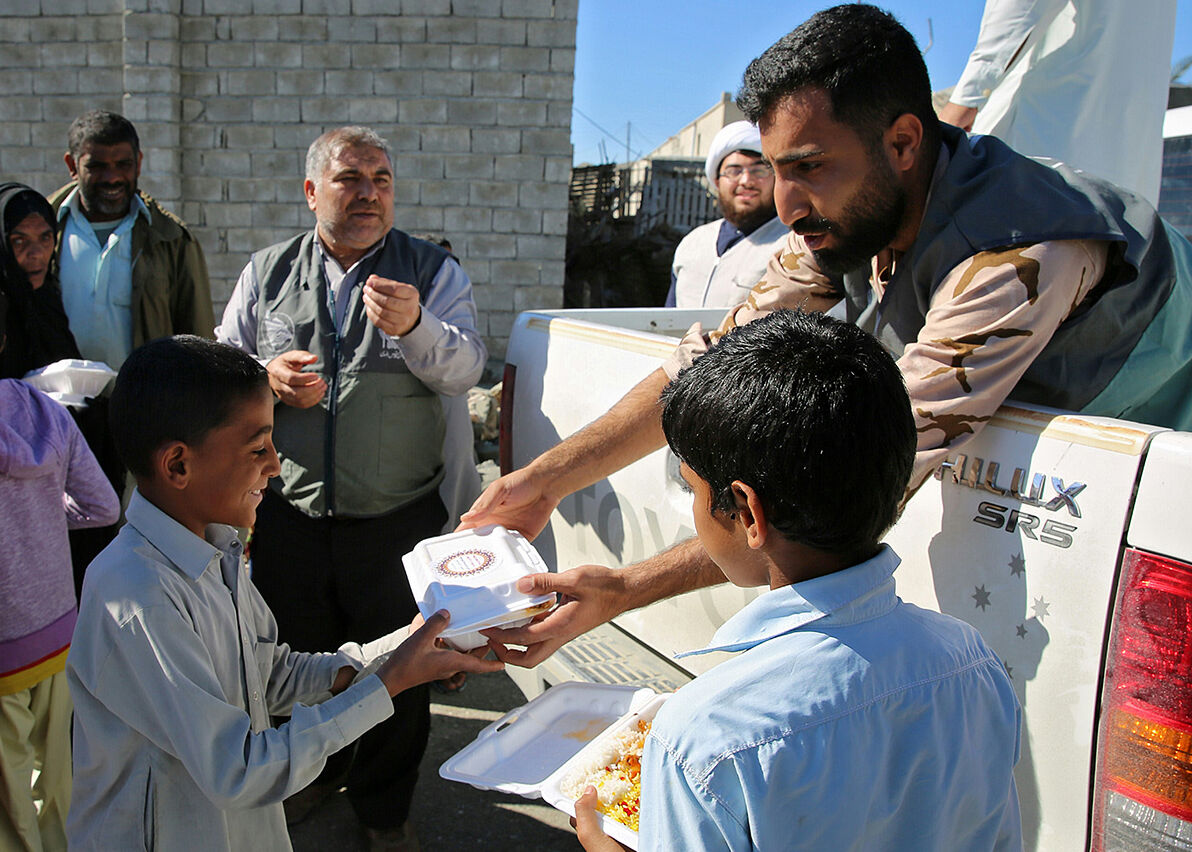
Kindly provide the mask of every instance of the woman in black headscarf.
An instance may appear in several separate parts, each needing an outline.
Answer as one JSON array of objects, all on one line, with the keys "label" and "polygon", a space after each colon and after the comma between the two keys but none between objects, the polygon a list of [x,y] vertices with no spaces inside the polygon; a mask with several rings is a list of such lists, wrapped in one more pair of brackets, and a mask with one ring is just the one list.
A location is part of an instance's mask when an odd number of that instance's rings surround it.
[{"label": "woman in black headscarf", "polygon": [[[63,359],[81,358],[63,306],[60,287],[51,266],[58,224],[49,202],[33,189],[20,183],[0,183],[0,290],[7,299],[6,343],[0,351],[0,378],[22,378],[27,372]],[[87,406],[71,406],[70,411],[86,441],[118,494],[122,494],[125,474],[107,425],[107,398],[89,399]],[[119,524],[106,527],[71,530],[70,536],[76,591],[80,589],[85,568],[116,534]]]},{"label": "woman in black headscarf", "polygon": [[56,234],[57,222],[50,205],[44,197],[26,185],[6,181],[0,184],[0,288],[9,303],[5,333],[7,342],[0,354],[0,378],[21,378],[29,371],[63,359],[80,357],[63,306],[60,287],[50,268]]}]

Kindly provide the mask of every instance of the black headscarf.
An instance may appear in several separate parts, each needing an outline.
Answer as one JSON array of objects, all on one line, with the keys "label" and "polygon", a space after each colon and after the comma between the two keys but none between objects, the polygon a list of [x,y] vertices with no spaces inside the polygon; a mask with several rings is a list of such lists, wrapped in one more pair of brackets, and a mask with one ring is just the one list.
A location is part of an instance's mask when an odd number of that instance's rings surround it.
[{"label": "black headscarf", "polygon": [[34,291],[27,275],[16,262],[9,243],[12,230],[31,214],[42,215],[56,234],[57,224],[52,208],[45,198],[28,186],[18,183],[0,183],[0,289],[7,300],[6,343],[0,353],[0,378],[21,378],[29,371],[62,359],[80,357],[77,345],[70,331],[58,281],[48,272],[43,285]]}]

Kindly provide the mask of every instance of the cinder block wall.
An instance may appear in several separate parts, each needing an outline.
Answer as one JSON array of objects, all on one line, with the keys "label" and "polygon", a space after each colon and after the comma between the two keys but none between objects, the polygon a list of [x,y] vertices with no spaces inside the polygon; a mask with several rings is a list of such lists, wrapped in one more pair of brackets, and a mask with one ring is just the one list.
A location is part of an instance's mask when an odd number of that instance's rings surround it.
[{"label": "cinder block wall", "polygon": [[447,236],[471,278],[491,354],[502,357],[514,315],[522,309],[561,306],[571,151],[570,128],[577,0],[1,0],[0,22],[0,180],[20,180],[47,194],[68,179],[63,160],[68,124],[80,112],[99,107],[121,112],[136,123],[145,157],[140,185],[189,223],[205,247],[218,317],[250,252],[314,225],[302,193],[304,155],[308,144],[324,130],[348,123],[373,126],[391,141],[396,155],[396,226],[413,233],[432,232]]}]

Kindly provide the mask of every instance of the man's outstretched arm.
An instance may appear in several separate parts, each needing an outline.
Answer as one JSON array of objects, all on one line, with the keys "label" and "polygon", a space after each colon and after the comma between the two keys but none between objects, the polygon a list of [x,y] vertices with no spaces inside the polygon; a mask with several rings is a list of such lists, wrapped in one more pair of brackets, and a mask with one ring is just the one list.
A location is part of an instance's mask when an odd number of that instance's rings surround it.
[{"label": "man's outstretched arm", "polygon": [[519,531],[528,538],[534,539],[546,525],[552,512],[563,498],[582,488],[595,483],[662,446],[664,442],[659,395],[670,379],[660,367],[652,372],[598,419],[536,458],[525,467],[502,477],[490,485],[461,518],[461,530],[495,523]]},{"label": "man's outstretched arm", "polygon": [[[507,629],[496,628],[483,631],[499,659],[507,663],[525,667],[536,666],[569,641],[625,612],[686,592],[725,582],[725,576],[707,554],[697,538],[691,538],[653,557],[622,569],[613,569],[596,565],[584,565],[557,574],[545,573],[521,578],[518,582],[519,592],[535,595],[557,593],[559,602],[555,609],[523,627]],[[526,650],[519,650],[508,645],[522,646]]]}]

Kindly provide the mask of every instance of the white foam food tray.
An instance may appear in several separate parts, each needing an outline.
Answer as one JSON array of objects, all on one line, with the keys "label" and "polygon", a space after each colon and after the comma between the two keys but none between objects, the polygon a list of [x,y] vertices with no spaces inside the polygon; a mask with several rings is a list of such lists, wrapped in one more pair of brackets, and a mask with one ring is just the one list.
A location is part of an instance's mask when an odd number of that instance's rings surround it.
[{"label": "white foam food tray", "polygon": [[81,402],[86,398],[100,395],[117,374],[108,365],[102,362],[74,359],[64,359],[29,372],[22,378],[25,382],[42,391],[52,395],[62,403]]},{"label": "white foam food tray", "polygon": [[547,566],[532,545],[518,533],[495,524],[476,529],[456,532],[422,541],[402,559],[412,590],[424,619],[443,608],[451,612],[451,622],[440,637],[462,650],[480,647],[488,640],[477,631],[490,627],[512,627],[528,623],[535,615],[554,606],[555,594],[527,595],[516,590],[519,577],[548,571]]},{"label": "white foam food tray", "polygon": [[[529,798],[541,797],[558,809],[574,817],[574,803],[560,791],[575,772],[583,771],[616,734],[643,718],[651,719],[667,695],[658,695],[648,688],[574,682],[565,682],[551,688],[527,704],[510,711],[482,730],[474,741],[439,767],[442,778],[470,784],[480,789],[501,791]],[[602,830],[618,841],[636,850],[637,833],[602,814]]]},{"label": "white foam food tray", "polygon": [[[643,704],[632,709],[617,720],[554,772],[543,782],[541,794],[545,801],[560,810],[574,817],[574,802],[584,790],[582,782],[589,773],[616,761],[621,756],[615,745],[618,735],[630,730],[636,730],[640,721],[652,721],[659,708],[671,695],[661,694],[652,697]],[[634,850],[638,849],[638,832],[611,818],[601,814],[601,827],[604,832],[622,844]]]}]

